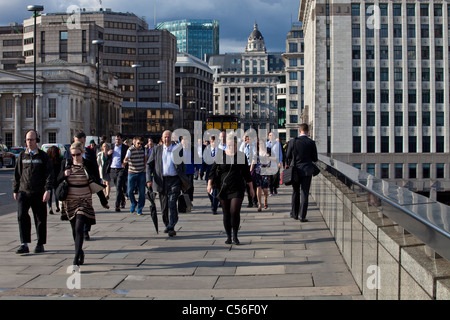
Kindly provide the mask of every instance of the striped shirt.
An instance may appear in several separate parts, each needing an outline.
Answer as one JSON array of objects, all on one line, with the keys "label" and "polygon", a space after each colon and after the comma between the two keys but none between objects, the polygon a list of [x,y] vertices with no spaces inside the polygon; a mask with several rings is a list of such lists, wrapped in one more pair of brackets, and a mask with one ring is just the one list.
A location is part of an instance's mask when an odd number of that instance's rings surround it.
[{"label": "striped shirt", "polygon": [[140,173],[145,171],[145,150],[144,148],[138,149],[134,146],[133,146],[128,149],[127,153],[128,163],[128,171],[131,175],[132,174]]}]

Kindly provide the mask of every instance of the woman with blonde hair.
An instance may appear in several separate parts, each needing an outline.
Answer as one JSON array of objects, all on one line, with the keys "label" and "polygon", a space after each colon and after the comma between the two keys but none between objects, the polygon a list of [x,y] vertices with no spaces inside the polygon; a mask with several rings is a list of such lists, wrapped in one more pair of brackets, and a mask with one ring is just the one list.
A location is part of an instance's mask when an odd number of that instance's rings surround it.
[{"label": "woman with blonde hair", "polygon": [[101,151],[97,154],[97,163],[99,167],[99,172],[101,181],[107,186],[104,190],[106,199],[109,200],[110,188],[110,175],[109,170],[111,165],[112,155],[107,154],[110,148],[110,147],[108,143],[103,143],[101,147]]},{"label": "woman with blonde hair", "polygon": [[[98,169],[95,164],[83,158],[84,151],[84,145],[80,142],[74,142],[71,146],[69,150],[72,156],[72,160],[66,161],[62,167],[57,180],[58,186],[63,180],[67,180],[69,187],[67,197],[63,204],[63,210],[62,214],[67,216],[71,224],[73,237],[75,242],[75,255],[73,265],[79,266],[84,263],[84,253],[82,249],[84,237],[84,232],[85,226],[90,226],[96,224],[95,214],[92,202],[92,196],[88,182],[90,178],[100,184],[100,179]],[[109,209],[108,203],[106,199],[103,191],[96,193],[100,199],[101,203],[104,208]]]}]

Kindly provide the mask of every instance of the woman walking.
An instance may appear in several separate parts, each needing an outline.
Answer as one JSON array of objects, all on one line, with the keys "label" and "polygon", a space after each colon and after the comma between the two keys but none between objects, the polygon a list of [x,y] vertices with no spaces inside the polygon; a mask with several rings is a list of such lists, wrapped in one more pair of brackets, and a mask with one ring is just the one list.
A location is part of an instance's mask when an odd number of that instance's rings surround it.
[{"label": "woman walking", "polygon": [[[60,150],[59,148],[55,146],[51,146],[47,151],[47,153],[52,163],[53,167],[54,177],[57,177],[59,173],[61,168],[61,164],[62,160],[60,154]],[[54,187],[50,195],[50,199],[47,203],[49,208],[49,214],[53,215],[54,213],[52,209],[52,197],[54,196],[56,187],[57,187],[56,180],[55,181]],[[56,196],[55,195],[56,212],[60,211],[58,198],[57,200]]]},{"label": "woman walking", "polygon": [[[243,152],[237,151],[237,138],[232,134],[227,137],[226,143],[227,147],[223,153],[223,157],[215,158],[216,160],[209,173],[207,191],[210,195],[213,189],[217,189],[217,195],[221,203],[223,214],[223,220],[224,226],[227,236],[226,244],[231,244],[233,234],[233,243],[237,245],[240,243],[237,237],[240,223],[240,212],[246,189],[245,183],[248,184],[252,198],[254,197],[254,193],[252,180],[246,156]],[[217,161],[221,158],[224,161]]]},{"label": "woman walking", "polygon": [[110,148],[109,144],[105,143],[103,143],[101,147],[101,151],[97,154],[97,163],[99,167],[99,172],[101,181],[106,185],[106,188],[104,189],[106,200],[109,200],[110,190],[110,175],[109,170],[111,165],[112,155],[108,154]]},{"label": "woman walking", "polygon": [[[69,185],[69,189],[67,197],[64,202],[62,214],[67,216],[71,224],[73,237],[75,242],[75,255],[73,265],[79,266],[84,263],[84,253],[82,249],[84,237],[84,232],[85,226],[90,226],[96,223],[94,210],[92,204],[92,196],[88,182],[88,176],[92,178],[100,184],[100,179],[97,167],[94,163],[83,159],[84,147],[81,142],[74,142],[69,149],[72,156],[72,160],[67,161],[61,168],[57,181],[58,184],[66,179]],[[109,209],[108,203],[106,199],[103,190],[97,193],[104,208]]]},{"label": "woman walking", "polygon": [[270,165],[270,161],[269,160],[270,154],[265,146],[261,147],[260,141],[258,138],[257,142],[257,146],[256,157],[253,158],[253,162],[250,169],[252,174],[253,181],[255,184],[257,189],[256,194],[258,202],[258,212],[262,212],[262,194],[264,197],[264,208],[267,209],[268,207],[268,196],[270,181],[270,175],[264,175],[265,172]]}]

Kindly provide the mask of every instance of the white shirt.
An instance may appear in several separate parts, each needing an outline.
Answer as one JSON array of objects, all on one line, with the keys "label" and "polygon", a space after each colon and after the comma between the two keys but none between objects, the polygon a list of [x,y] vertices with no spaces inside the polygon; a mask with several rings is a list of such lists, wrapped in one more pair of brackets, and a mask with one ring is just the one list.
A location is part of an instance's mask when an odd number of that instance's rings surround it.
[{"label": "white shirt", "polygon": [[111,168],[115,168],[118,169],[122,168],[121,154],[122,144],[119,146],[118,147],[115,143],[112,157],[112,159]]},{"label": "white shirt", "polygon": [[168,147],[164,145],[163,146],[162,162],[163,168],[163,176],[176,176],[177,174],[176,169],[174,163],[173,153],[172,151],[177,147],[176,145],[172,145]]}]

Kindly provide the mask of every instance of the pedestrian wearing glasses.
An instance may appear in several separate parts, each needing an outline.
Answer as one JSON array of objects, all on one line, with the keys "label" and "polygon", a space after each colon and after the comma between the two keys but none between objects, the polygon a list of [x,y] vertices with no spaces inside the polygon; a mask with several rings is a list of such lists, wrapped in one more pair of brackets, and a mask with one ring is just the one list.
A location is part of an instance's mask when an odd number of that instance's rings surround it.
[{"label": "pedestrian wearing glasses", "polygon": [[49,201],[54,179],[53,168],[49,157],[46,152],[39,150],[37,145],[40,141],[36,131],[31,130],[26,133],[26,150],[20,154],[15,167],[13,182],[13,194],[14,198],[18,203],[18,219],[21,244],[16,253],[21,254],[29,253],[28,243],[31,243],[31,219],[29,213],[31,207],[33,214],[36,228],[37,244],[34,252],[39,253],[44,252],[44,244],[46,244],[47,230],[47,211],[46,202]]},{"label": "pedestrian wearing glasses", "polygon": [[[80,141],[72,143],[70,150],[72,160],[65,161],[62,167],[57,180],[58,186],[65,178],[69,185],[69,189],[67,197],[63,204],[63,210],[62,214],[67,216],[71,224],[73,237],[75,242],[75,255],[73,265],[79,266],[84,263],[84,253],[82,249],[84,237],[84,232],[85,228],[95,224],[96,222],[94,209],[92,203],[92,196],[88,182],[88,176],[94,179],[97,183],[101,184],[98,168],[96,164],[83,158],[85,150],[84,146]],[[108,203],[103,190],[97,193],[103,207],[109,209]]]},{"label": "pedestrian wearing glasses", "polygon": [[[143,137],[138,136],[133,139],[133,145],[127,151],[126,155],[124,159],[124,164],[128,166],[128,196],[131,202],[130,213],[134,213],[137,208],[137,215],[142,215],[142,211],[144,207],[145,203],[145,197],[146,177],[145,168],[147,160],[146,152],[144,146],[143,148],[144,141]],[[134,193],[135,188],[139,189],[138,190],[139,198],[138,203],[135,198]]]}]

